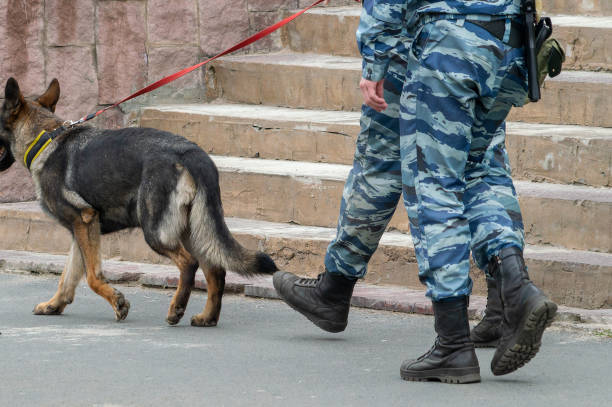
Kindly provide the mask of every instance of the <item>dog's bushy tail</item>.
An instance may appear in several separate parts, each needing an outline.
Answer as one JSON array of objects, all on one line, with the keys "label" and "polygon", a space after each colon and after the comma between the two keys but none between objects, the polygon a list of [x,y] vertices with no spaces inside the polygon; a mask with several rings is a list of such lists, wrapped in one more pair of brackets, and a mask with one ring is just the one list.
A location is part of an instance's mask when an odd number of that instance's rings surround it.
[{"label": "dog's bushy tail", "polygon": [[253,276],[259,274],[271,274],[278,270],[274,262],[267,254],[247,249],[240,244],[232,235],[225,222],[221,202],[217,170],[212,161],[206,154],[198,154],[196,163],[193,158],[187,160],[186,166],[196,183],[197,189],[196,195],[192,202],[189,215],[189,246],[199,261],[214,266],[246,276]]}]

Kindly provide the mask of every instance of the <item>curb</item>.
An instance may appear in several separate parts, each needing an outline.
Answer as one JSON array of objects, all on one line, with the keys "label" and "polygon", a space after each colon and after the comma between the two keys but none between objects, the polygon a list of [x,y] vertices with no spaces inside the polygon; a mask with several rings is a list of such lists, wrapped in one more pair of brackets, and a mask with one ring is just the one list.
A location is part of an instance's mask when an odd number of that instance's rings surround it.
[{"label": "curb", "polygon": [[[431,302],[423,291],[394,286],[383,286],[359,283],[355,288],[351,302],[352,306],[368,309],[426,315],[433,315]],[[164,288],[174,288],[178,285],[179,273],[175,267],[171,266],[110,260],[104,260],[102,266],[104,276],[110,283],[137,283],[147,287]],[[22,271],[40,274],[61,274],[68,256],[31,252],[4,250],[0,252],[0,271],[9,272]],[[271,275],[252,278],[245,278],[233,272],[226,272],[226,291],[256,298],[279,299],[273,286]],[[563,325],[570,323],[577,327],[586,324],[604,325],[612,327],[612,309],[603,309],[589,310],[560,306],[555,321]],[[478,296],[470,296],[469,316],[473,319],[482,318],[486,303],[486,297]],[[195,289],[206,290],[206,279],[198,272],[195,283]]]}]

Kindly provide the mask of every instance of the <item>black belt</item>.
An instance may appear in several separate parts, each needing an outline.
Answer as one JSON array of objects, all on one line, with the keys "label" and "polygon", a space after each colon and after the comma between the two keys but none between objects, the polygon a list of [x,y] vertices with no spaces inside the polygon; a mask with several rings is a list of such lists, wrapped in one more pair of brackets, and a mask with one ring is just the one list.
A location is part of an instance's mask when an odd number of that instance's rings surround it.
[{"label": "black belt", "polygon": [[[505,19],[490,21],[471,20],[469,19],[466,21],[479,26],[487,31],[499,40],[503,42],[506,28],[506,21]],[[511,26],[509,40],[505,43],[514,48],[519,48],[524,45],[523,36],[523,25],[515,21],[511,21]]]}]

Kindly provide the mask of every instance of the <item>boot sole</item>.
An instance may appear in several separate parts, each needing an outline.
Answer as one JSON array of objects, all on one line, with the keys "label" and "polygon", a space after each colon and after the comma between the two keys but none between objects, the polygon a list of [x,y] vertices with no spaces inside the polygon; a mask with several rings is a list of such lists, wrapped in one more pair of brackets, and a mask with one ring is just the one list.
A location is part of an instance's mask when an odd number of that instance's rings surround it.
[{"label": "boot sole", "polygon": [[280,298],[288,305],[294,310],[304,316],[314,324],[321,329],[328,332],[333,333],[338,333],[344,331],[349,321],[342,322],[332,321],[318,318],[296,307],[292,304],[277,290],[276,291]]},{"label": "boot sole", "polygon": [[400,370],[401,378],[407,381],[416,381],[420,382],[427,381],[439,381],[443,383],[456,384],[463,384],[480,382],[481,380],[479,368],[472,368],[470,369],[462,368],[456,369],[438,369],[425,372],[413,372]]},{"label": "boot sole", "polygon": [[318,327],[325,331],[332,333],[338,333],[344,331],[347,325],[347,322],[339,322],[321,319],[314,316],[306,313],[285,300],[285,301],[290,307],[304,316],[314,324]]},{"label": "boot sole", "polygon": [[494,375],[504,375],[512,372],[523,366],[531,360],[539,351],[544,330],[552,324],[557,310],[557,305],[550,301],[546,301],[536,306],[526,317],[499,359],[494,358],[491,364],[491,369]]}]

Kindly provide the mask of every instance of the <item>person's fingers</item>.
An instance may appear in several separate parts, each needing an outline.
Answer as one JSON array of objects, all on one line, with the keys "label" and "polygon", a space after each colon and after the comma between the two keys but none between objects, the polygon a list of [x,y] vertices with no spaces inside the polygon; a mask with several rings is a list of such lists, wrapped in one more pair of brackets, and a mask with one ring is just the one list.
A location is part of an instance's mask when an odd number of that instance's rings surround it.
[{"label": "person's fingers", "polygon": [[376,97],[380,102],[383,108],[382,110],[386,109],[388,106],[384,98],[384,80],[382,80],[376,83]]},{"label": "person's fingers", "polygon": [[[369,89],[368,91],[370,95],[370,99],[375,103],[384,105],[386,103],[383,96],[382,90],[382,86],[379,86],[379,83],[382,84],[382,81],[370,88]],[[381,91],[379,93],[379,89],[380,87]]]},{"label": "person's fingers", "polygon": [[371,97],[365,100],[365,104],[371,107],[377,111],[382,111],[386,109],[386,104],[382,102],[377,101]]},{"label": "person's fingers", "polygon": [[373,93],[372,90],[371,82],[366,80],[362,79],[360,83],[360,88],[364,102],[367,105],[379,111],[380,107],[381,106],[377,106],[377,105],[372,98]]},{"label": "person's fingers", "polygon": [[363,90],[364,98],[364,103],[369,106],[378,111],[382,111],[386,108],[386,104],[378,98],[377,98],[375,94],[371,88],[367,88]]},{"label": "person's fingers", "polygon": [[384,80],[382,80],[376,83],[376,95],[380,98],[384,100]]},{"label": "person's fingers", "polygon": [[382,110],[386,109],[386,102],[382,99],[377,96],[375,92],[375,89],[369,89],[368,105],[378,111],[382,111]]},{"label": "person's fingers", "polygon": [[378,111],[386,110],[387,104],[384,99],[383,94],[383,81],[375,82],[367,80],[362,78],[360,82],[360,88],[365,104],[369,106]]}]

